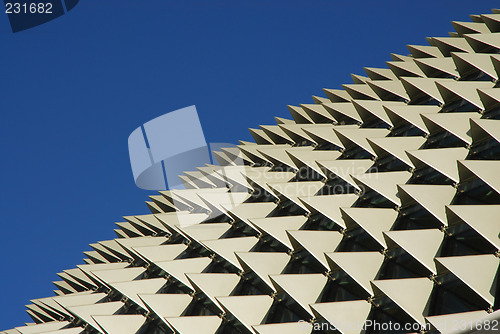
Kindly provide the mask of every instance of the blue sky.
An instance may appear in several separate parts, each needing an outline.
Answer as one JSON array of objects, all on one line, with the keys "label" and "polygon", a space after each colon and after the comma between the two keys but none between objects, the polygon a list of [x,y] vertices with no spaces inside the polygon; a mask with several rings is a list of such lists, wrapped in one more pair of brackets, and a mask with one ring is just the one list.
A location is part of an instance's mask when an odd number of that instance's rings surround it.
[{"label": "blue sky", "polygon": [[90,250],[88,243],[114,238],[114,222],[122,221],[121,216],[149,213],[144,202],[151,193],[135,188],[128,158],[127,137],[135,128],[147,121],[172,110],[196,104],[207,141],[236,143],[238,139],[251,140],[247,127],[274,123],[274,116],[288,117],[287,104],[312,103],[311,95],[322,95],[321,88],[339,88],[342,83],[351,83],[350,73],[363,74],[362,66],[384,67],[390,52],[408,54],[405,44],[426,44],[426,36],[444,36],[453,29],[450,20],[468,20],[468,14],[488,13],[498,2],[477,0],[434,1],[362,1],[294,0],[281,1],[151,0],[84,0],[69,13],[49,23],[20,33],[12,34],[5,14],[0,12],[0,130],[0,201],[2,248],[0,275],[0,331],[31,321],[24,310],[30,299],[51,296],[56,273],[82,263],[83,251]]}]

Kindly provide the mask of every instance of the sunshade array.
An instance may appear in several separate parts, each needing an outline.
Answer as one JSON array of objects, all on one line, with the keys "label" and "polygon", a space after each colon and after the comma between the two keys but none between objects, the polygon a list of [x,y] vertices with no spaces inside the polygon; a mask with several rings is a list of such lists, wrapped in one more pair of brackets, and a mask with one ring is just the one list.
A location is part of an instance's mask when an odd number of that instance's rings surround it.
[{"label": "sunshade array", "polygon": [[343,89],[324,89],[325,97],[313,96],[314,103],[289,107],[292,119],[276,118],[276,124],[250,130],[255,142],[241,142],[239,146],[215,153],[220,165],[205,165],[180,177],[187,189],[163,191],[146,202],[152,214],[126,217],[117,224],[116,239],[92,243],[83,264],[60,273],[55,296],[32,300],[27,311],[34,322],[1,333],[77,334],[82,333],[124,334],[149,333],[202,334],[220,333],[261,334],[309,333],[320,328],[345,333],[378,332],[374,328],[362,328],[365,323],[411,324],[407,332],[444,333],[453,331],[456,321],[500,320],[500,280],[498,276],[500,244],[500,88],[496,88],[500,74],[500,11],[494,9],[492,14],[471,16],[473,22],[452,22],[455,30],[449,37],[428,38],[429,46],[408,45],[410,55],[393,55],[386,68],[364,68],[367,76],[353,75],[353,83],[343,85]]}]

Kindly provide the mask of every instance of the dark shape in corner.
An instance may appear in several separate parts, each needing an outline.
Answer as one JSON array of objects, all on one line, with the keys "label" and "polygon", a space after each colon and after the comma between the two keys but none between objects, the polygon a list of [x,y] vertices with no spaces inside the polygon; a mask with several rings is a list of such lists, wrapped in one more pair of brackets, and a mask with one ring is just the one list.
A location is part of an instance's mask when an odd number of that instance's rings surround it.
[{"label": "dark shape in corner", "polygon": [[8,16],[11,28],[14,33],[32,28],[50,21],[65,14],[65,6],[67,11],[73,9],[79,2],[79,0],[64,0],[64,7],[62,1],[63,0],[4,0],[5,9],[4,11]]}]

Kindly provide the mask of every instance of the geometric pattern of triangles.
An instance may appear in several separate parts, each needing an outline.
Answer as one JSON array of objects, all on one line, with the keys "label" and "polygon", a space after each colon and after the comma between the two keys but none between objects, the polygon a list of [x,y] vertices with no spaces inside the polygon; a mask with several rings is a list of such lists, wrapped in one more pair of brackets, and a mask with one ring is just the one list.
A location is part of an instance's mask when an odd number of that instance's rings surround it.
[{"label": "geometric pattern of triangles", "polygon": [[[221,165],[206,165],[181,176],[187,189],[163,191],[146,202],[152,214],[125,217],[116,230],[117,239],[92,243],[83,264],[60,273],[55,296],[32,300],[26,309],[34,322],[2,333],[9,334],[29,333],[64,334],[91,333],[115,334],[154,333],[323,333],[324,324],[340,333],[360,333],[364,322],[410,324],[413,332],[435,333],[451,331],[449,324],[461,320],[500,319],[499,239],[500,227],[500,86],[500,10],[492,14],[471,16],[474,22],[454,22],[455,32],[444,38],[428,38],[429,46],[409,45],[409,56],[393,55],[387,69],[365,68],[368,77],[352,75],[354,83],[343,85],[344,89],[324,89],[326,97],[313,96],[314,103],[289,107],[292,119],[276,118],[277,123],[250,130],[256,143],[242,142],[237,148],[223,149],[215,154]],[[366,327],[367,332],[377,333],[385,331]]]}]

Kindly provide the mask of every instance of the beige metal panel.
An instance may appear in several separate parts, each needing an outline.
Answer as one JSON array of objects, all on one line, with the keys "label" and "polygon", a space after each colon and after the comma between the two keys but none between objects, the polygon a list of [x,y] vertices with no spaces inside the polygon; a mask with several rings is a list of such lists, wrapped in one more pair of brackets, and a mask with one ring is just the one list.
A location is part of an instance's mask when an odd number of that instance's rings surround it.
[{"label": "beige metal panel", "polygon": [[278,292],[284,292],[288,295],[307,312],[313,317],[314,315],[312,312],[310,305],[317,302],[323,289],[327,282],[327,278],[321,274],[284,274],[280,275],[271,275],[270,278]]},{"label": "beige metal panel", "polygon": [[386,63],[391,70],[399,77],[407,77],[409,76],[424,77],[426,76],[424,72],[420,69],[413,59],[412,59],[408,61],[394,61],[386,62]]},{"label": "beige metal panel", "polygon": [[289,200],[296,204],[305,210],[308,210],[299,198],[300,197],[314,196],[324,185],[324,183],[319,181],[303,181],[301,182],[275,183],[268,183],[268,185],[275,194],[280,198],[284,198]]},{"label": "beige metal panel", "polygon": [[286,232],[288,230],[299,230],[307,221],[307,217],[303,216],[285,216],[281,217],[277,217],[259,218],[249,219],[250,223],[254,225],[261,233],[265,235],[269,235],[275,239],[288,248],[291,249],[293,248],[290,242]]},{"label": "beige metal panel", "polygon": [[371,154],[375,156],[375,151],[374,153],[372,149],[367,140],[367,138],[375,138],[384,137],[388,135],[389,131],[385,129],[360,129],[342,128],[340,129],[334,128],[334,130],[345,147],[347,148],[353,144],[362,148]]},{"label": "beige metal panel", "polygon": [[221,166],[207,165],[203,167],[197,167],[197,171],[198,170],[202,173],[213,183],[218,187],[226,187],[227,184],[222,177],[218,173],[217,175],[217,171],[221,169]]},{"label": "beige metal panel", "polygon": [[485,108],[487,110],[491,109],[499,105],[500,105],[500,90],[496,89],[479,89],[478,91],[481,101]]},{"label": "beige metal panel", "polygon": [[334,89],[328,89],[324,88],[322,89],[328,98],[331,102],[349,102],[351,99],[350,95],[344,90]]},{"label": "beige metal panel", "polygon": [[[123,218],[138,230],[141,234],[146,235],[152,235],[156,234],[155,229],[151,228],[146,224],[134,216],[123,216]],[[97,248],[96,251],[100,251]]]},{"label": "beige metal panel", "polygon": [[364,333],[363,329],[367,318],[371,309],[371,305],[367,302],[363,300],[357,300],[353,301],[332,302],[324,303],[320,303],[311,305],[313,312],[317,318],[324,319],[341,333],[344,334],[355,334]]},{"label": "beige metal panel", "polygon": [[[108,261],[106,262],[119,262],[121,261],[120,257],[119,257],[99,243],[93,243],[88,245]],[[150,232],[153,233],[153,231]]]},{"label": "beige metal panel", "polygon": [[[105,241],[100,241],[99,244],[106,248],[115,254],[119,257],[123,259],[131,258],[129,253],[125,251],[121,245],[115,240],[109,240]],[[73,272],[68,272],[69,274],[74,276],[80,279],[85,281],[85,278],[78,274],[78,272],[72,271]],[[158,222],[155,217],[151,215],[151,218],[157,222]]]},{"label": "beige metal panel", "polygon": [[446,210],[448,219],[448,223],[450,226],[458,224],[463,221],[499,250],[500,250],[500,240],[498,237],[500,234],[500,220],[497,218],[500,217],[500,205],[449,205]]},{"label": "beige metal panel", "polygon": [[[44,332],[44,334],[85,334],[85,330],[83,328],[79,327],[73,327],[75,328],[70,328],[58,330],[56,331]],[[6,334],[8,334],[7,332]]]},{"label": "beige metal panel", "polygon": [[389,200],[397,206],[401,206],[401,201],[397,193],[397,189],[396,185],[404,184],[411,178],[411,173],[404,171],[399,172],[391,172],[369,173],[358,175],[354,175],[352,176],[354,180],[363,193],[368,188],[378,193]]},{"label": "beige metal panel", "polygon": [[238,206],[231,209],[228,214],[235,219],[245,221],[251,218],[260,218],[268,216],[277,206],[274,202],[257,202],[255,203],[243,203]]},{"label": "beige metal panel", "polygon": [[[133,255],[132,249],[133,247],[148,246],[153,246],[162,244],[166,243],[168,239],[165,237],[152,237],[149,236],[145,237],[135,238],[119,239],[115,239],[117,243],[119,243],[127,252],[131,252]],[[163,217],[163,215],[168,215],[172,216],[172,214],[161,214],[157,217]]]},{"label": "beige metal panel", "polygon": [[230,147],[228,148],[221,148],[221,151],[229,158],[231,162],[235,162],[235,164],[239,165],[240,164],[235,161],[247,162],[252,163],[252,160],[245,156],[238,147]]},{"label": "beige metal panel", "polygon": [[341,156],[341,152],[336,151],[325,150],[327,151],[287,151],[287,153],[297,167],[302,168],[306,167],[314,171],[320,175],[326,178],[326,175],[324,175],[322,170],[318,164],[317,165],[317,160],[329,160],[334,161]]},{"label": "beige metal panel", "polygon": [[363,68],[371,80],[396,80],[398,79],[390,69],[380,68],[365,67]]},{"label": "beige metal panel", "polygon": [[160,195],[165,198],[163,201],[170,206],[174,207],[176,210],[174,211],[180,211],[189,210],[190,208],[187,204],[176,198],[175,199],[173,195],[170,191],[166,190],[168,191],[159,191]]},{"label": "beige metal panel", "polygon": [[104,270],[96,270],[90,271],[93,275],[103,282],[103,284],[108,285],[112,283],[119,282],[129,281],[138,279],[145,273],[145,268],[141,267],[133,267],[129,268],[120,269]]},{"label": "beige metal panel", "polygon": [[474,51],[471,46],[465,38],[457,37],[444,37],[436,38],[435,37],[428,39],[430,43],[438,47],[445,57],[449,57],[451,52],[469,52],[473,53]]},{"label": "beige metal panel", "polygon": [[290,256],[288,254],[280,252],[235,252],[236,256],[242,267],[245,272],[253,272],[271,288],[274,290],[274,286],[269,278],[269,275],[281,274],[290,260]]},{"label": "beige metal panel", "polygon": [[[300,147],[291,147],[285,150],[280,148],[277,149],[273,147],[267,148],[260,148],[259,151],[268,159],[275,165],[284,165],[289,167],[293,169],[297,169],[297,167],[290,157],[287,152],[304,151],[312,151],[314,147],[310,146],[304,146]],[[258,176],[264,175],[266,174],[261,173],[247,172],[246,175],[253,175],[257,174],[257,179],[262,179]],[[273,173],[269,174],[271,178]]]},{"label": "beige metal panel", "polygon": [[372,138],[368,139],[369,144],[371,145],[378,158],[381,158],[387,155],[390,155],[394,157],[403,162],[410,167],[413,167],[413,163],[408,157],[406,153],[407,150],[414,150],[418,149],[425,143],[426,139],[422,137],[387,137],[383,138]]},{"label": "beige metal panel", "polygon": [[256,143],[261,144],[272,144],[275,142],[261,129],[257,129],[249,128],[249,131],[252,136],[256,142]]},{"label": "beige metal panel", "polygon": [[[269,193],[269,194],[274,195],[273,191],[271,189],[268,185],[268,183],[275,183],[288,182],[295,177],[296,173],[289,171],[277,171],[275,172],[248,172],[245,176],[254,189],[253,188],[252,192],[257,192],[261,189],[263,189]],[[290,166],[295,170],[299,169],[292,161],[286,151],[281,151],[282,154],[287,156],[290,161],[289,165],[286,166]],[[230,210],[233,206],[221,205],[225,208]],[[246,203],[242,203],[238,205],[245,204]]]},{"label": "beige metal panel", "polygon": [[263,171],[269,170],[269,167],[252,167],[252,168],[244,166],[231,166],[225,167],[216,172],[225,179],[231,186],[231,191],[237,191],[241,188],[240,192],[247,189],[251,189],[251,187],[246,180],[244,176],[246,172],[250,170]]},{"label": "beige metal panel", "polygon": [[456,69],[456,66],[452,58],[447,57],[445,58],[430,58],[416,59],[415,62],[420,69],[424,72],[427,77],[441,77],[451,75],[449,76],[458,77],[459,75]]},{"label": "beige metal panel", "polygon": [[[210,216],[206,213],[196,213],[180,212],[171,213],[157,214],[155,216],[169,231],[169,232],[173,234],[177,233],[176,226],[184,226],[198,225]],[[157,237],[154,238],[158,241]],[[142,246],[140,245],[133,245],[136,246]],[[163,243],[167,241],[165,240]]]},{"label": "beige metal panel", "polygon": [[497,120],[481,119],[476,119],[470,121],[471,127],[471,132],[473,143],[488,138],[492,138],[500,142],[500,124]]},{"label": "beige metal panel", "polygon": [[342,86],[350,96],[352,100],[353,99],[362,99],[375,100],[379,100],[379,98],[376,93],[375,93],[371,87],[365,84],[343,84]]},{"label": "beige metal panel", "polygon": [[446,185],[431,185],[409,184],[398,185],[398,191],[403,205],[408,205],[414,202],[419,204],[436,218],[445,226],[447,223],[445,209],[445,205],[450,204],[457,190],[454,187]]},{"label": "beige metal panel", "polygon": [[499,264],[499,259],[493,255],[490,254],[486,255],[475,255],[463,256],[445,257],[435,258],[439,276],[445,273],[448,271],[469,287],[483,299],[491,305],[495,304],[494,303],[496,286],[494,281]]},{"label": "beige metal panel", "polygon": [[432,281],[426,278],[408,278],[404,279],[377,280],[371,282],[376,296],[386,296],[396,304],[406,313],[417,322],[423,326],[425,325],[425,320],[424,316],[427,310],[429,298],[433,287]]},{"label": "beige metal panel", "polygon": [[227,156],[224,152],[220,151],[212,151],[213,156],[215,157],[218,163],[222,166],[234,166],[235,164],[232,160],[232,159]]},{"label": "beige metal panel", "polygon": [[[72,285],[65,281],[56,281],[51,283],[55,285],[55,286],[65,294],[72,293],[73,293],[84,290],[85,289],[78,288],[74,288],[76,287]],[[83,252],[84,254],[87,252]]]},{"label": "beige metal panel", "polygon": [[341,214],[340,208],[345,207],[351,207],[358,198],[358,196],[354,194],[337,194],[333,195],[326,195],[307,197],[298,197],[305,205],[310,212],[318,212],[334,222],[338,225],[343,229],[346,227],[342,219]]},{"label": "beige metal panel", "polygon": [[199,195],[206,193],[212,194],[219,193],[223,194],[228,192],[226,188],[216,188],[214,189],[181,189],[171,190],[171,193],[175,199],[179,199],[186,203],[197,210],[202,210],[209,211],[208,205],[201,199]]},{"label": "beige metal panel", "polygon": [[[335,123],[337,122],[335,118],[327,111],[323,105],[319,104],[300,104],[301,108],[308,114],[313,121],[313,123]],[[324,102],[328,102],[325,98]]]},{"label": "beige metal panel", "polygon": [[211,223],[209,224],[203,224],[193,225],[185,227],[176,227],[179,231],[186,239],[191,240],[197,242],[202,242],[202,241],[218,239],[232,227],[229,223]]},{"label": "beige metal panel", "polygon": [[324,161],[321,160],[317,161],[318,165],[322,170],[329,180],[338,177],[350,184],[359,189],[354,181],[351,176],[352,175],[364,174],[373,164],[373,161],[370,159],[344,159],[346,160]]},{"label": "beige metal panel", "polygon": [[126,282],[110,283],[110,287],[117,291],[136,304],[146,310],[146,306],[139,297],[138,294],[153,294],[158,292],[167,282],[167,280],[163,278],[153,278],[149,279],[145,279],[133,281]]},{"label": "beige metal panel", "polygon": [[352,229],[359,226],[373,238],[384,248],[386,248],[386,243],[382,233],[385,231],[389,231],[397,218],[398,213],[394,209],[372,208],[341,208],[342,216],[348,229]]},{"label": "beige metal panel", "polygon": [[482,20],[487,26],[491,32],[500,32],[500,14],[481,14],[480,17]]},{"label": "beige metal panel", "polygon": [[193,182],[199,187],[202,188],[212,188],[216,186],[216,185],[207,178],[204,174],[199,171],[185,171],[184,174]]},{"label": "beige metal panel", "polygon": [[308,334],[312,332],[313,327],[310,323],[306,322],[293,322],[291,323],[284,323],[268,324],[253,326],[252,327],[257,334]]},{"label": "beige metal panel", "polygon": [[460,180],[462,182],[468,179],[474,175],[479,178],[488,185],[494,190],[498,193],[500,193],[500,179],[498,176],[498,171],[500,167],[500,161],[469,160],[465,160],[463,161],[458,161],[458,166],[459,170]]},{"label": "beige metal panel", "polygon": [[406,104],[401,102],[389,101],[384,101],[362,100],[353,100],[352,102],[363,122],[368,122],[373,116],[384,122],[389,126],[392,126],[392,122],[385,112],[384,106],[390,107],[391,106],[397,107],[398,106],[405,106]]},{"label": "beige metal panel", "polygon": [[70,322],[66,321],[56,321],[47,323],[39,324],[38,324],[31,326],[16,327],[15,329],[21,333],[22,334],[30,334],[43,333],[57,330],[62,329],[70,324]]},{"label": "beige metal panel", "polygon": [[185,175],[177,175],[177,176],[181,181],[183,185],[186,189],[199,189],[199,187],[189,178]]},{"label": "beige metal panel", "polygon": [[326,98],[313,95],[312,96],[313,102],[319,104],[325,103],[327,102],[331,102],[330,100]]},{"label": "beige metal panel", "polygon": [[303,129],[305,133],[309,135],[316,142],[320,144],[323,143],[329,143],[339,147],[344,148],[341,142],[336,134],[333,130],[335,126],[331,126],[317,127],[308,127]]},{"label": "beige metal panel", "polygon": [[[69,315],[68,311],[55,301],[57,300],[55,299],[66,296],[68,297],[73,296],[77,294],[90,294],[90,291],[84,291],[79,293],[60,296],[50,297],[35,300],[31,300],[32,303],[39,306],[40,307],[46,307],[44,308],[49,309],[53,312],[56,312],[64,316],[65,315]],[[103,299],[106,295],[104,293],[102,297]]]},{"label": "beige metal panel", "polygon": [[454,332],[459,329],[460,325],[465,324],[474,324],[480,319],[488,314],[485,310],[479,310],[481,311],[476,311],[460,313],[432,316],[426,316],[426,322],[432,325],[432,327],[438,331],[443,334],[450,334]]},{"label": "beige metal panel", "polygon": [[102,303],[90,305],[80,306],[72,306],[67,309],[76,317],[80,319],[91,326],[100,333],[102,330],[98,324],[94,320],[93,316],[106,315],[114,315],[124,306],[124,302],[110,302],[106,303]]},{"label": "beige metal panel", "polygon": [[380,99],[385,101],[396,100],[402,99],[409,102],[410,98],[399,80],[392,81],[384,80],[379,81],[371,81],[367,83],[373,91],[377,94]]},{"label": "beige metal panel", "polygon": [[35,318],[31,318],[37,323],[46,322],[51,322],[56,320],[54,317],[49,314],[43,309],[33,304],[29,304],[31,305],[25,305],[25,306],[30,315],[31,316],[32,314],[35,315]]},{"label": "beige metal panel", "polygon": [[325,253],[328,264],[332,272],[335,272],[341,270],[347,274],[367,292],[371,295],[373,295],[373,293],[370,281],[374,280],[384,260],[384,256],[378,252],[336,252],[332,253]]},{"label": "beige metal panel", "polygon": [[384,106],[384,109],[393,124],[396,126],[404,122],[409,123],[421,130],[425,133],[428,133],[427,129],[420,115],[428,113],[438,113],[441,108],[437,106],[430,106],[407,105],[405,106]]},{"label": "beige metal panel", "polygon": [[276,143],[284,144],[285,143],[293,143],[293,142],[292,138],[287,135],[278,125],[260,125],[260,128]]},{"label": "beige metal panel", "polygon": [[353,74],[351,73],[350,75],[352,80],[354,84],[362,84],[367,83],[365,82],[372,80],[368,77],[362,76],[361,75]]},{"label": "beige metal panel", "polygon": [[393,53],[390,53],[391,57],[394,61],[401,62],[411,62],[415,59],[410,55],[401,55]]},{"label": "beige metal panel", "polygon": [[498,75],[495,70],[495,69],[491,60],[491,55],[487,54],[465,53],[452,53],[452,58],[456,66],[459,73],[462,78],[474,73],[474,72],[479,71],[484,73],[488,75],[494,79],[498,79]]},{"label": "beige metal panel", "polygon": [[84,272],[77,268],[73,268],[75,269],[64,270],[63,272],[67,274],[73,278],[75,280],[86,287],[91,289],[95,287],[96,287],[96,285],[94,281],[87,276]]},{"label": "beige metal panel", "polygon": [[77,265],[77,269],[78,268],[84,272],[90,278],[96,282],[100,282],[99,281],[91,272],[91,271],[96,270],[104,270],[117,269],[121,269],[126,267],[129,266],[129,263],[110,263],[108,264],[93,264]]},{"label": "beige metal panel", "polygon": [[[166,210],[160,207],[156,202],[150,201],[145,201],[145,202],[149,209],[151,213],[155,214],[157,213],[161,213],[167,211],[172,211],[170,210]],[[126,233],[125,235],[121,230],[117,229],[114,229],[115,232],[119,238],[124,237],[126,237]]]},{"label": "beige metal panel", "polygon": [[148,196],[159,208],[160,206],[160,212],[167,212],[176,211],[177,209],[173,203],[168,200],[163,196],[159,195],[151,195],[153,196]]},{"label": "beige metal panel", "polygon": [[[130,223],[128,222],[117,222],[119,223],[114,223],[130,237],[141,237],[145,235],[142,233],[135,227]],[[97,257],[99,261],[104,262],[108,262],[99,257]],[[98,252],[93,252],[95,253],[91,253],[91,254],[95,254]]]},{"label": "beige metal panel", "polygon": [[246,296],[240,296],[218,297],[217,299],[226,312],[234,316],[238,321],[242,323],[249,332],[253,333],[252,326],[261,324],[273,302],[272,298],[266,295],[248,295]]},{"label": "beige metal panel", "polygon": [[484,108],[483,104],[482,104],[476,89],[487,89],[493,87],[493,83],[489,82],[479,81],[475,82],[455,81],[457,82],[449,81],[444,82],[435,82],[445,102],[446,103],[450,103],[457,99],[457,97],[465,100],[482,109]]},{"label": "beige metal panel", "polygon": [[281,117],[274,117],[277,124],[295,124],[295,121],[293,119],[289,119]]},{"label": "beige metal panel", "polygon": [[292,117],[297,124],[301,124],[314,123],[313,119],[300,107],[299,107],[288,105],[288,108]]},{"label": "beige metal panel", "polygon": [[247,252],[257,244],[258,239],[254,237],[238,237],[236,238],[221,239],[215,240],[203,241],[202,244],[207,248],[235,266],[237,268],[242,269],[234,253],[237,252]]},{"label": "beige metal panel", "polygon": [[461,35],[465,34],[486,33],[491,33],[491,32],[487,25],[483,23],[473,22],[466,22],[452,21],[452,23],[456,31]]},{"label": "beige metal panel", "polygon": [[325,231],[303,230],[298,231],[288,231],[289,238],[293,246],[294,252],[297,252],[303,249],[309,253],[327,269],[329,268],[324,253],[332,252],[335,251],[342,239],[342,234],[335,231]]},{"label": "beige metal panel", "polygon": [[261,165],[266,163],[269,162],[267,159],[258,152],[258,146],[260,145],[238,145],[237,147],[241,152],[244,157],[245,162],[246,161],[251,162],[251,164],[261,164]]},{"label": "beige metal panel", "polygon": [[83,284],[81,284],[73,277],[66,273],[62,272],[63,273],[57,273],[57,274],[61,279],[67,283],[74,289],[77,291],[82,291],[89,290],[89,288]]},{"label": "beige metal panel", "polygon": [[189,273],[200,273],[211,263],[211,259],[207,257],[200,257],[196,258],[179,259],[170,261],[157,262],[154,264],[163,270],[170,276],[174,278],[182,283],[188,287],[192,289],[192,287],[189,281],[184,274]]},{"label": "beige metal panel", "polygon": [[439,254],[441,244],[444,238],[443,232],[438,229],[422,229],[420,230],[406,230],[390,231],[384,232],[387,244],[389,249],[395,249],[400,248],[406,251],[411,256],[427,268],[431,273],[436,274],[436,270],[434,262],[434,258]]},{"label": "beige metal panel", "polygon": [[138,333],[143,324],[145,323],[146,319],[143,315],[131,314],[126,315],[99,315],[93,316],[93,319],[106,334],[134,334]]},{"label": "beige metal panel", "polygon": [[458,172],[457,161],[465,159],[469,151],[461,147],[456,148],[446,148],[430,149],[410,151],[406,152],[415,167],[428,166],[446,176],[455,182],[458,182],[459,178]]},{"label": "beige metal panel", "polygon": [[500,33],[491,33],[489,34],[469,34],[464,36],[467,41],[475,51],[475,52],[479,52],[483,53],[484,52],[489,53],[498,52],[500,49]]},{"label": "beige metal panel", "polygon": [[434,99],[440,103],[444,103],[444,100],[441,95],[436,85],[436,82],[442,82],[451,81],[454,79],[447,79],[421,78],[409,77],[405,77],[400,79],[412,101],[416,101],[425,96],[430,97]]},{"label": "beige metal panel", "polygon": [[[303,128],[306,127],[314,127],[318,125],[296,124],[280,124],[282,125],[277,125],[296,143],[300,143],[298,144],[302,145],[302,142],[307,141],[311,142],[315,144],[314,140],[308,135],[304,132]],[[287,145],[289,146],[284,146],[288,148],[291,146]]]},{"label": "beige metal panel", "polygon": [[353,104],[349,102],[350,103],[327,103],[323,104],[327,111],[328,111],[340,122],[346,119],[361,123],[362,121]]},{"label": "beige metal panel", "polygon": [[165,319],[169,324],[176,334],[215,334],[222,321],[222,319],[215,315],[213,316],[195,316],[173,317],[166,317]]},{"label": "beige metal panel", "polygon": [[229,296],[240,280],[240,276],[233,273],[200,273],[198,274],[186,274],[186,276],[196,291],[202,293],[218,307],[222,314],[223,309],[215,297]]},{"label": "beige metal panel", "polygon": [[[9,329],[11,330],[2,331],[1,334],[19,334],[20,332],[18,330],[14,329]],[[30,316],[32,315],[30,314],[29,314]]]},{"label": "beige metal panel", "polygon": [[449,113],[427,114],[421,116],[428,129],[431,134],[438,132],[442,129],[451,133],[462,140],[467,144],[471,144],[472,141],[470,135],[470,119],[477,119],[481,116],[479,113],[462,112],[458,113]]},{"label": "beige metal panel", "polygon": [[407,45],[407,47],[414,58],[439,58],[444,57],[440,50],[437,47],[433,46],[410,45],[409,45]]},{"label": "beige metal panel", "polygon": [[139,294],[139,297],[150,311],[154,313],[161,319],[168,317],[175,317],[180,316],[192,301],[192,297],[187,294]]},{"label": "beige metal panel", "polygon": [[251,195],[247,192],[228,192],[224,193],[206,193],[198,194],[201,200],[205,202],[211,211],[209,219],[226,213],[226,210],[229,208],[235,207],[239,205],[249,199]]}]

